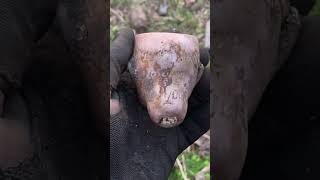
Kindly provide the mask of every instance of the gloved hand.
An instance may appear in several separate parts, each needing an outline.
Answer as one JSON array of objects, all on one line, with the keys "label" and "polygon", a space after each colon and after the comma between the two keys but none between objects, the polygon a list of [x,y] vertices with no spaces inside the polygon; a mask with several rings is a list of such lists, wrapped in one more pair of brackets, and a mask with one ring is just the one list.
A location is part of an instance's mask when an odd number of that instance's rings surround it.
[{"label": "gloved hand", "polygon": [[[189,100],[189,104],[187,116],[182,124],[176,127],[167,129],[159,127],[152,122],[145,107],[140,102],[136,90],[129,74],[125,72],[128,62],[132,55],[134,46],[134,32],[130,29],[123,29],[118,35],[111,47],[110,60],[110,81],[111,85],[110,114],[110,144],[111,176],[112,179],[137,179],[141,180],[148,179],[167,179],[171,169],[173,166],[177,156],[203,134],[208,131],[210,123],[209,116],[210,109],[209,100],[209,68],[206,68],[199,82],[196,86]],[[201,62],[206,66],[209,58],[208,51],[201,49],[200,54]]]},{"label": "gloved hand", "polygon": [[32,135],[31,131],[29,114],[27,105],[22,95],[19,91],[13,88],[8,91],[1,91],[1,100],[0,127],[0,179],[37,179],[38,177],[36,173],[39,168],[40,164],[38,159],[34,152],[34,145],[32,139]]}]

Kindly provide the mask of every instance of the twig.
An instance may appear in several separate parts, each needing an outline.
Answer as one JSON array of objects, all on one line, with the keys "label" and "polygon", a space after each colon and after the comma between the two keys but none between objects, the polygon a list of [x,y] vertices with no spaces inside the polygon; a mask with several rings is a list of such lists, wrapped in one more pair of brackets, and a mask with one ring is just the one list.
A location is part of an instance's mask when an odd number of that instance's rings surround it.
[{"label": "twig", "polygon": [[179,159],[177,159],[177,162],[178,166],[183,178],[183,180],[188,180],[187,176],[184,171],[181,163]]},{"label": "twig", "polygon": [[184,172],[188,171],[187,170],[185,161],[185,157],[183,153],[181,157],[182,157],[182,163]]}]

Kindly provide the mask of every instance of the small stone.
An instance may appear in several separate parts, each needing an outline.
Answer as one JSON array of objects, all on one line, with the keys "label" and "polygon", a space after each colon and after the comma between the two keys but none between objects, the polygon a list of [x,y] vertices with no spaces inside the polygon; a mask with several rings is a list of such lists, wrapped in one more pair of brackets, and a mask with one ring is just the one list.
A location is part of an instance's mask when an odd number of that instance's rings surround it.
[{"label": "small stone", "polygon": [[169,8],[167,0],[162,0],[160,3],[158,11],[158,14],[161,16],[166,16],[168,13],[168,6]]}]

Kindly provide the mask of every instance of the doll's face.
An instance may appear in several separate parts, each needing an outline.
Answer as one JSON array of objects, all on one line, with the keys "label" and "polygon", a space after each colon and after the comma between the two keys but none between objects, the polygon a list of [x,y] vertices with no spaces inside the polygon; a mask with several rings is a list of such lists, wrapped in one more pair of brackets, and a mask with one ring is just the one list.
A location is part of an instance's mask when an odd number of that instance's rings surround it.
[{"label": "doll's face", "polygon": [[134,77],[141,102],[147,107],[149,115],[152,121],[162,127],[173,127],[179,125],[184,119],[186,115],[188,106],[188,99],[193,89],[201,76],[203,69],[199,56],[199,47],[197,39],[190,35],[170,33],[146,33],[144,34],[136,35],[135,43],[134,58],[130,61],[129,66],[130,73]]}]

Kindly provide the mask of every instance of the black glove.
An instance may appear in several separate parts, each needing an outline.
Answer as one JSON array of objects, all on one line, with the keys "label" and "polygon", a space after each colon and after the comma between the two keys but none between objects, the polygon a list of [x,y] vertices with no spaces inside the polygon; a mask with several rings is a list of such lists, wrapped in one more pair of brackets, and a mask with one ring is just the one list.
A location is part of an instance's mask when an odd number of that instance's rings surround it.
[{"label": "black glove", "polygon": [[28,108],[21,93],[13,89],[12,88],[10,92],[6,92],[4,97],[1,103],[3,105],[0,120],[0,179],[34,179],[38,178],[36,172],[40,169],[39,166],[40,165],[39,160],[34,153],[34,147],[32,141],[32,136],[30,130],[30,122]]},{"label": "black glove", "polygon": [[[126,70],[127,64],[132,55],[134,44],[134,34],[132,30],[128,29],[123,29],[111,46],[110,70],[111,96],[110,103],[111,107],[110,112],[110,124],[111,128],[110,141],[111,173],[112,179],[158,179],[166,179],[169,175],[170,171],[173,166],[177,156],[185,149],[209,129],[210,122],[209,117],[209,69],[206,68],[199,83],[196,86],[189,100],[189,106],[187,115],[183,123],[176,127],[168,129],[159,127],[152,122],[145,107],[140,104],[136,90],[129,74]],[[209,56],[207,50],[200,50],[200,57],[201,61],[205,66],[208,62]]]}]

